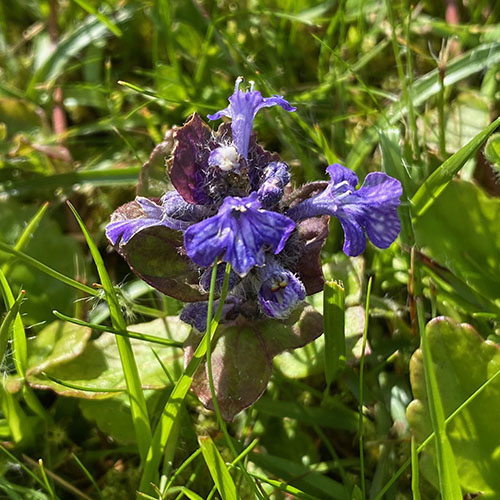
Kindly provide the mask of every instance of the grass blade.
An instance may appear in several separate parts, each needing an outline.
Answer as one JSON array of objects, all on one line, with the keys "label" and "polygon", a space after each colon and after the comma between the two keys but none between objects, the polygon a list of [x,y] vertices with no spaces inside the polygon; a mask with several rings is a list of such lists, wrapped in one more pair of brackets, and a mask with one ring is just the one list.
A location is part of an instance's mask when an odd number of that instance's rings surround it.
[{"label": "grass blade", "polygon": [[97,493],[99,498],[102,498],[101,490],[92,475],[85,466],[76,455],[74,452],[72,455],[74,459],[85,475],[92,484],[95,489]]},{"label": "grass blade", "polygon": [[[29,222],[16,243],[14,247],[15,250],[20,251],[24,250],[34,232],[35,232],[47,210],[49,203],[45,202]],[[10,260],[2,266],[3,273],[7,275],[10,267]]]},{"label": "grass blade", "polygon": [[[90,44],[109,35],[109,30],[100,20],[90,16],[74,31],[61,39],[56,48],[34,74],[30,81],[26,92],[26,96],[31,99],[35,97],[36,91],[36,86],[40,83],[55,80],[62,72],[65,66],[69,60]],[[114,18],[114,22],[119,24],[124,22],[131,18],[133,11],[129,8],[122,8]]]},{"label": "grass blade", "polygon": [[203,497],[202,497],[193,491],[185,487],[183,487],[181,491],[182,491],[183,494],[191,500],[203,500]]},{"label": "grass blade", "polygon": [[97,296],[101,294],[96,290],[95,289],[77,281],[53,269],[34,258],[20,251],[19,251],[0,241],[0,250],[15,256],[24,262],[32,266],[50,276],[58,280],[84,292],[92,296]]},{"label": "grass blade", "polygon": [[[13,340],[13,348],[12,350],[15,367],[20,376],[24,377],[25,373],[25,369],[27,362],[27,344],[24,326],[18,311],[13,320],[13,332],[12,336]],[[15,300],[8,282],[2,270],[0,270],[0,291],[3,297],[6,309],[11,309],[15,306],[16,300]]]},{"label": "grass blade", "polygon": [[412,199],[414,218],[417,218],[425,213],[426,211],[468,160],[474,155],[479,148],[500,125],[500,116],[485,129],[477,135],[467,144],[449,158],[427,178],[414,195]]},{"label": "grass blade", "polygon": [[443,407],[439,392],[436,376],[427,337],[422,299],[419,295],[417,298],[417,314],[421,340],[424,367],[425,371],[425,382],[427,390],[429,408],[431,417],[432,427],[436,436],[436,452],[437,464],[441,494],[443,500],[461,500],[462,496],[458,474],[452,449],[446,434],[446,426]]},{"label": "grass blade", "polygon": [[412,477],[411,484],[412,490],[413,500],[421,500],[419,485],[419,470],[418,453],[416,444],[414,436],[412,436],[411,441],[411,459]]},{"label": "grass blade", "polygon": [[[230,267],[227,263],[225,276],[217,310],[211,323],[207,325],[207,331],[201,340],[192,357],[181,376],[175,385],[164,408],[159,424],[155,430],[152,442],[148,452],[140,485],[140,491],[148,489],[160,464],[162,451],[166,446],[172,432],[178,419],[182,405],[192,383],[194,375],[206,354],[208,345],[216,330],[222,313],[222,309],[228,290]],[[211,292],[212,302],[215,285],[215,274],[212,275]]]},{"label": "grass blade", "polygon": [[346,361],[346,351],[344,321],[345,303],[344,288],[339,284],[333,281],[329,281],[325,283],[323,295],[324,332],[325,346],[324,354],[325,356],[325,375],[327,387],[326,392],[328,393],[330,384],[334,381],[336,377],[344,368]]},{"label": "grass blade", "polygon": [[367,287],[365,311],[365,324],[363,334],[361,357],[360,365],[359,382],[359,448],[360,458],[361,480],[361,490],[362,498],[366,499],[365,469],[364,468],[364,420],[363,416],[364,396],[364,376],[365,354],[367,342],[369,312],[372,283],[372,277],[370,277]]},{"label": "grass blade", "polygon": [[[130,400],[132,417],[140,455],[143,462],[146,458],[147,451],[151,443],[152,435],[147,408],[137,366],[129,339],[125,336],[117,336],[116,339]],[[85,237],[96,266],[108,303],[113,327],[126,335],[127,331],[126,324],[112,283],[98,249],[81,218],[74,207],[68,203]]]},{"label": "grass blade", "polygon": [[182,348],[183,343],[172,340],[128,330],[124,331],[108,326],[91,323],[65,315],[53,309],[53,314],[58,318],[65,321],[82,326],[84,326],[98,331],[107,332],[126,337],[153,343],[170,346]]},{"label": "grass blade", "polygon": [[[444,86],[448,87],[470,76],[500,63],[500,43],[496,42],[481,45],[450,61],[447,66],[445,78],[443,82]],[[351,150],[345,162],[351,169],[357,170],[365,158],[372,150],[378,138],[377,130],[385,128],[387,124],[385,116],[381,116],[373,126],[369,127]],[[414,108],[426,102],[429,98],[438,94],[441,87],[439,80],[439,70],[435,69],[418,79],[414,83],[408,90],[412,98]],[[395,124],[408,113],[408,107],[402,107],[398,102],[390,106],[387,115],[391,124]]]},{"label": "grass blade", "polygon": [[0,326],[0,363],[3,363],[4,357],[5,356],[11,328],[18,314],[23,297],[24,297],[25,291],[21,290],[18,296],[8,311]]},{"label": "grass blade", "polygon": [[72,0],[76,3],[89,14],[93,15],[115,35],[115,36],[120,37],[122,36],[122,32],[118,26],[107,17],[100,12],[85,0]]},{"label": "grass blade", "polygon": [[115,187],[121,185],[136,185],[138,177],[140,171],[140,167],[128,167],[121,168],[80,171],[70,172],[52,175],[39,175],[32,179],[15,181],[9,182],[0,192],[4,192],[10,196],[32,196],[38,193],[51,192],[58,188],[69,188],[73,186],[88,184],[96,186],[111,186]]},{"label": "grass blade", "polygon": [[226,465],[210,436],[200,436],[198,439],[199,445],[208,468],[216,486],[221,496],[222,500],[237,500],[239,499],[234,482],[233,481]]}]

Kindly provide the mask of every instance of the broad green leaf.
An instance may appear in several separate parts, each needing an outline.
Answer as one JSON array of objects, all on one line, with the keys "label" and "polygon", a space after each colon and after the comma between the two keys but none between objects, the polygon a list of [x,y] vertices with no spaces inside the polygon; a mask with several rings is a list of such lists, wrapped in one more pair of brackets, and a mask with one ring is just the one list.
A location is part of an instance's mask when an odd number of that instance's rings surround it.
[{"label": "broad green leaf", "polygon": [[44,371],[49,371],[57,366],[68,362],[81,355],[84,350],[91,335],[91,330],[88,328],[60,321],[56,321],[48,325],[34,337],[30,338],[28,345],[28,361],[26,373],[28,379],[39,374]]},{"label": "broad green leaf", "polygon": [[411,199],[412,205],[412,212],[414,219],[420,218],[439,197],[454,177],[460,170],[467,161],[471,159],[479,148],[498,127],[500,124],[500,117],[499,117],[458,151],[449,158],[428,177],[420,187]]},{"label": "broad green leaf", "polygon": [[[37,388],[49,388],[62,395],[93,399],[112,398],[113,392],[104,392],[108,389],[128,391],[123,372],[115,336],[110,333],[104,333],[96,340],[87,342],[91,329],[69,323],[54,322],[43,330],[34,340],[30,346],[28,378],[30,385]],[[182,349],[131,339],[130,343],[136,360],[143,389],[161,389],[170,385],[170,381],[154,354],[153,349],[167,368],[172,379],[177,379],[182,372]],[[162,337],[174,336],[175,340],[182,341],[187,337],[190,327],[174,316],[132,326],[135,331]],[[42,371],[58,380],[80,388],[68,387],[43,376]],[[94,388],[101,392],[91,392]]]},{"label": "broad green leaf", "polygon": [[491,302],[491,313],[500,310],[500,259],[500,199],[488,196],[474,184],[463,181],[453,181],[429,209],[415,221],[414,226],[417,244],[424,252],[440,264],[448,268],[469,287]]},{"label": "broad green leaf", "polygon": [[425,324],[423,304],[417,297],[417,309],[419,330],[421,342],[421,348],[424,371],[424,378],[427,395],[427,400],[432,428],[435,435],[435,452],[439,482],[439,490],[443,500],[462,500],[463,496],[459,481],[459,477],[454,456],[446,430],[445,414],[440,392],[438,385],[438,379],[433,361],[432,354],[428,338],[428,329]]},{"label": "broad green leaf", "polygon": [[[84,417],[97,426],[100,431],[122,445],[137,445],[134,427],[131,414],[129,397],[126,393],[121,393],[117,394],[109,394],[111,397],[104,399],[80,399],[78,406],[81,410]],[[146,390],[144,393],[146,400],[148,411],[154,412],[161,397],[161,392],[157,390]]]},{"label": "broad green leaf", "polygon": [[198,440],[205,462],[208,468],[222,500],[237,500],[240,498],[237,492],[236,487],[233,481],[226,465],[210,436],[200,436]]},{"label": "broad green leaf", "polygon": [[[465,401],[482,385],[500,370],[500,350],[497,344],[482,339],[470,325],[458,323],[448,318],[441,317],[433,320],[427,326],[428,340],[445,415],[449,415]],[[497,379],[463,409],[447,426],[447,433],[454,454],[461,486],[468,492],[483,492],[484,498],[497,498],[497,494],[500,489],[500,477],[498,473],[500,465],[500,436],[497,422],[500,417],[500,379]],[[421,351],[419,349],[413,356],[410,366],[411,382],[415,399],[408,408],[407,413],[409,423],[418,441],[422,442],[432,431],[428,406]],[[436,477],[427,453],[421,459],[424,474],[435,483]],[[427,452],[432,452],[433,447],[429,446]]]}]

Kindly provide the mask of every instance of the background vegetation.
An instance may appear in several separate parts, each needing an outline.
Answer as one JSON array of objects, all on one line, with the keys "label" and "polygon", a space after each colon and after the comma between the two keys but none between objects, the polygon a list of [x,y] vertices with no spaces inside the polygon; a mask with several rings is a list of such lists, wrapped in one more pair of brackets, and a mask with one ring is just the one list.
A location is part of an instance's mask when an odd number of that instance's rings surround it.
[{"label": "background vegetation", "polygon": [[[495,133],[499,107],[500,3],[493,0],[397,2],[364,0],[310,1],[26,0],[0,2],[0,283],[3,298],[0,349],[3,376],[0,425],[0,490],[6,499],[134,498],[138,488],[145,498],[388,498],[457,498],[482,492],[483,498],[500,498],[499,464],[500,370],[499,336],[500,292],[500,138]],[[113,209],[134,197],[140,168],[167,130],[197,111],[203,116],[224,107],[238,75],[254,81],[263,94],[282,93],[297,109],[297,113],[264,112],[255,120],[260,142],[291,165],[294,184],[324,178],[326,165],[337,161],[355,170],[361,179],[370,171],[383,170],[403,182],[402,235],[387,252],[370,246],[363,256],[349,259],[341,253],[342,231],[335,221],[323,255],[325,276],[344,285],[329,284],[324,294],[308,298],[325,316],[326,335],[303,349],[277,356],[270,386],[261,400],[225,428],[190,395],[168,399],[175,382],[177,396],[189,374],[183,373],[182,352],[175,344],[189,332],[175,317],[182,306],[137,280],[105,240],[104,228]],[[124,338],[128,324],[131,331],[175,341],[161,344]],[[66,203],[69,199],[82,218],[81,225]],[[64,316],[90,322],[92,326],[65,321]],[[418,446],[431,434],[423,453]],[[137,384],[137,364],[144,389]],[[156,473],[162,456],[162,476]]]}]

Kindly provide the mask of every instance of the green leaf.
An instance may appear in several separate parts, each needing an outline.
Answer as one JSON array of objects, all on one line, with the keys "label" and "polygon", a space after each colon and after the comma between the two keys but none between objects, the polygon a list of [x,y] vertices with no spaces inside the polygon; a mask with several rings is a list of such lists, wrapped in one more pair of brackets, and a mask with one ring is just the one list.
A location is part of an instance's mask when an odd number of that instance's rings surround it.
[{"label": "green leaf", "polygon": [[324,325],[324,341],[325,375],[327,386],[331,384],[337,375],[344,367],[346,360],[346,349],[344,325],[345,307],[344,292],[344,288],[336,282],[325,282],[324,291],[324,305],[323,309]]},{"label": "green leaf", "polygon": [[103,14],[96,9],[90,4],[85,0],[73,0],[88,13],[94,16],[112,32],[115,36],[120,37],[122,36],[122,32],[116,25],[116,24]]},{"label": "green leaf", "polygon": [[11,335],[10,334],[11,329],[18,314],[22,300],[24,296],[24,291],[21,291],[16,299],[10,308],[2,321],[0,325],[0,361],[3,361],[5,356],[8,342]]},{"label": "green leaf", "polygon": [[500,312],[500,300],[498,292],[500,288],[500,223],[500,199],[488,196],[475,184],[462,181],[453,181],[429,209],[415,221],[414,225],[416,241],[421,250],[443,266],[447,267],[469,287],[489,301],[491,312]]},{"label": "green leaf", "polygon": [[[49,388],[62,395],[92,399],[112,398],[113,392],[104,392],[108,389],[128,391],[114,334],[104,333],[96,340],[88,341],[91,332],[89,328],[68,323],[54,322],[39,333],[29,346],[29,367],[27,374],[30,385],[37,388]],[[182,351],[176,347],[157,345],[131,338],[130,344],[138,366],[139,376],[143,389],[162,389],[172,384],[164,372],[153,351],[168,369],[171,379],[177,379],[182,372]],[[154,332],[155,336],[168,337],[175,336],[175,340],[182,342],[188,335],[190,327],[174,316],[146,323],[134,325],[134,331],[146,334]],[[68,387],[46,377],[40,372],[45,372],[56,379],[82,389]],[[91,392],[95,388],[100,392]]]},{"label": "green leaf", "polygon": [[26,180],[15,180],[6,182],[4,186],[0,186],[0,192],[4,192],[11,197],[27,197],[35,195],[50,195],[58,188],[71,188],[82,185],[105,186],[110,186],[114,187],[126,185],[136,185],[140,167],[126,167],[120,168],[92,170],[85,170],[52,175],[37,175],[30,179]]},{"label": "green leaf", "polygon": [[66,363],[81,355],[84,350],[91,335],[90,328],[83,327],[60,321],[56,321],[48,325],[34,337],[29,340],[28,347],[28,361],[26,375],[29,378],[62,364]]},{"label": "green leaf", "polygon": [[489,162],[493,164],[496,169],[500,172],[500,133],[494,133],[489,139],[486,144],[484,151],[486,157]]},{"label": "green leaf", "polygon": [[[448,318],[443,317],[432,320],[427,327],[428,340],[445,415],[449,415],[473,394],[483,384],[500,370],[500,350],[498,345],[482,339],[470,325],[458,323]],[[458,414],[447,426],[447,433],[454,454],[461,486],[468,492],[482,492],[485,498],[495,498],[500,488],[500,477],[498,473],[500,466],[500,456],[499,449],[500,435],[497,423],[500,416],[499,396],[500,392],[500,379],[496,379]],[[407,414],[409,423],[418,441],[422,442],[431,432],[431,428],[421,351],[417,350],[411,361],[410,368],[412,387],[415,399],[408,407]],[[428,454],[424,454],[421,459],[424,474],[435,483],[436,478]],[[426,449],[432,452],[432,446]]]},{"label": "green leaf", "polygon": [[439,489],[443,500],[463,500],[462,491],[459,484],[459,477],[454,456],[446,430],[445,414],[438,384],[438,380],[428,339],[428,329],[425,325],[423,305],[421,297],[417,297],[417,306],[418,322],[421,341],[421,348],[424,371],[424,376],[427,399],[431,423],[435,436],[435,446],[436,458],[439,482]]},{"label": "green leaf", "polygon": [[183,492],[185,496],[191,500],[203,500],[203,497],[202,497],[193,491],[185,487],[182,487],[181,490],[182,494]]},{"label": "green leaf", "polygon": [[226,465],[210,436],[200,436],[198,440],[203,456],[214,482],[221,496],[221,500],[237,500],[240,498],[237,492],[236,487],[233,481]]},{"label": "green leaf", "polygon": [[446,151],[453,154],[466,145],[479,134],[489,125],[490,117],[488,102],[486,99],[472,92],[462,92],[451,105],[446,118]]},{"label": "green leaf", "polygon": [[500,116],[485,129],[477,135],[467,144],[456,153],[449,158],[428,177],[416,192],[412,198],[412,212],[414,219],[420,218],[438,198],[454,177],[468,160],[472,158],[475,153],[484,142],[496,129],[500,124]]}]

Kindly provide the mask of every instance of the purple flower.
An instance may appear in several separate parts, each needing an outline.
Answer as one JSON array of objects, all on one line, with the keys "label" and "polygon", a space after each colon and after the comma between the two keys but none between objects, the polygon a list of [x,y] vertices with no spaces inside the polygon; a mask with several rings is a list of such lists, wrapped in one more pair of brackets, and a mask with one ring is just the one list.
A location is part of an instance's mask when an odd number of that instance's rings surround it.
[{"label": "purple flower", "polygon": [[[208,307],[208,301],[204,301],[186,305],[180,315],[180,319],[193,327],[203,334],[206,330]],[[222,307],[221,321],[224,321],[229,316],[236,316],[238,313],[239,307],[242,301],[238,298],[233,296],[228,296],[225,301]],[[218,299],[214,301],[212,315],[213,316],[219,305],[220,301]]]},{"label": "purple flower", "polygon": [[206,216],[207,211],[204,207],[187,203],[182,198],[177,192],[172,191],[165,194],[160,200],[158,204],[148,198],[140,197],[136,197],[137,209],[138,216],[134,218],[123,218],[119,210],[114,215],[111,222],[106,226],[106,235],[109,241],[115,246],[119,241],[119,245],[124,245],[130,241],[137,233],[147,228],[157,226],[162,226],[181,231],[187,229],[190,225]]},{"label": "purple flower", "polygon": [[210,266],[218,256],[231,265],[234,271],[241,276],[245,276],[252,267],[265,265],[265,250],[271,250],[275,254],[281,252],[288,238],[295,227],[295,223],[289,218],[277,212],[263,210],[256,192],[245,198],[226,197],[217,214],[189,227],[184,234],[184,242],[187,254],[197,265],[204,267]]},{"label": "purple flower", "polygon": [[363,184],[359,190],[355,190],[358,180],[356,174],[350,170],[338,164],[333,164],[326,169],[332,179],[326,189],[314,197],[305,200],[285,213],[296,221],[325,214],[334,216],[338,218],[344,230],[345,238],[343,249],[348,256],[356,256],[363,252],[366,246],[365,232],[374,245],[380,248],[388,248],[396,238],[400,230],[400,223],[397,212],[402,189],[400,182],[384,173],[377,172],[368,174]]},{"label": "purple flower", "polygon": [[263,108],[278,105],[287,111],[295,111],[296,108],[292,107],[282,96],[277,95],[267,98],[263,98],[260,92],[254,90],[254,82],[250,82],[250,91],[242,91],[238,89],[244,78],[240,77],[236,80],[234,93],[229,98],[230,103],[228,107],[213,114],[207,117],[211,120],[217,120],[224,116],[231,118],[231,126],[233,141],[239,154],[246,159],[248,154],[249,143],[254,119],[258,111]]},{"label": "purple flower", "polygon": [[221,170],[225,172],[233,170],[237,170],[239,167],[239,154],[234,146],[222,146],[213,150],[210,154],[208,160],[208,165],[213,167],[217,167]]},{"label": "purple flower", "polygon": [[290,182],[290,175],[287,164],[280,162],[271,162],[265,169],[263,175],[263,179],[258,190],[259,199],[261,202],[263,207],[270,208],[276,205],[281,199],[283,195],[285,186]]},{"label": "purple flower", "polygon": [[266,265],[260,272],[262,284],[258,293],[258,298],[261,309],[268,317],[279,319],[286,319],[290,314],[305,298],[306,292],[303,284],[294,274],[277,263],[273,259],[269,258],[266,262]]}]

